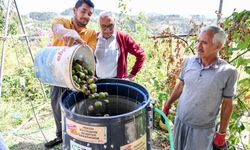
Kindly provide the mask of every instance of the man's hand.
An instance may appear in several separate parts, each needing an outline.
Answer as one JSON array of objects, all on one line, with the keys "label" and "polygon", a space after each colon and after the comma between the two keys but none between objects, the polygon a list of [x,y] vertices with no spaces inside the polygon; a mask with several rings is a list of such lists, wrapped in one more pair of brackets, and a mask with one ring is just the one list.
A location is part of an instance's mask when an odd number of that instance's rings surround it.
[{"label": "man's hand", "polygon": [[165,115],[168,115],[169,111],[171,108],[171,106],[166,103],[168,102],[165,102],[163,106],[162,112],[163,111]]},{"label": "man's hand", "polygon": [[135,75],[131,74],[130,74],[126,77],[127,79],[132,81]]},{"label": "man's hand", "polygon": [[[165,102],[162,109],[163,113],[167,116],[169,112],[170,108],[171,110],[171,105],[168,105],[167,102]],[[161,120],[165,125],[165,121],[163,117],[161,115]]]},{"label": "man's hand", "polygon": [[213,143],[213,150],[225,150],[227,148],[226,143],[225,136],[226,138],[226,133],[222,133],[216,132],[216,133]]},{"label": "man's hand", "polygon": [[74,30],[70,29],[68,29],[66,33],[63,35],[63,39],[66,44],[67,42],[67,46],[71,46],[76,42],[81,44],[85,46],[86,46],[87,42],[86,44],[86,41],[82,40],[78,33]]},{"label": "man's hand", "polygon": [[67,29],[61,24],[53,24],[52,26],[52,30],[55,35],[55,37],[64,41],[64,42],[67,46],[71,46],[76,43],[79,43],[83,45],[84,47],[87,44],[86,41],[84,41],[76,31],[71,29]]}]

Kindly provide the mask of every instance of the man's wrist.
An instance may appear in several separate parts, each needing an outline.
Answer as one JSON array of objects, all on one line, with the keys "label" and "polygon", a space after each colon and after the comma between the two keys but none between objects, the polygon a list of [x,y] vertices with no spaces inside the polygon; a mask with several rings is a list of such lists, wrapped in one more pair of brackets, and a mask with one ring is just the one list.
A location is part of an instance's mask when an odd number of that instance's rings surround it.
[{"label": "man's wrist", "polygon": [[164,104],[166,108],[167,107],[170,108],[171,107],[171,103],[170,105],[169,100],[166,100]]},{"label": "man's wrist", "polygon": [[226,134],[226,131],[219,131],[216,133],[222,134]]},{"label": "man's wrist", "polygon": [[227,130],[222,128],[219,128],[219,130],[217,132],[221,134],[226,134]]},{"label": "man's wrist", "polygon": [[132,78],[136,75],[130,73],[128,76],[128,77]]}]

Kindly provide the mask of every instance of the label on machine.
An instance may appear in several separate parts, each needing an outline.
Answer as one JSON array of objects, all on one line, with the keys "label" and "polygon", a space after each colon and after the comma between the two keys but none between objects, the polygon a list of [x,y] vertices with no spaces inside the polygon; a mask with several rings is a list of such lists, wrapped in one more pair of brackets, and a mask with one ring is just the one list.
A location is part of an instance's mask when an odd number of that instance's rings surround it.
[{"label": "label on machine", "polygon": [[146,141],[147,142],[146,138],[146,134],[143,135],[143,136],[129,144],[125,145],[120,147],[120,150],[145,150],[147,149],[147,145]]},{"label": "label on machine", "polygon": [[70,141],[70,150],[92,150],[92,148],[81,145],[71,140]]},{"label": "label on machine", "polygon": [[107,143],[107,127],[92,126],[84,125],[77,123],[66,118],[66,132],[72,137],[78,140],[91,143],[99,144],[103,144]]}]

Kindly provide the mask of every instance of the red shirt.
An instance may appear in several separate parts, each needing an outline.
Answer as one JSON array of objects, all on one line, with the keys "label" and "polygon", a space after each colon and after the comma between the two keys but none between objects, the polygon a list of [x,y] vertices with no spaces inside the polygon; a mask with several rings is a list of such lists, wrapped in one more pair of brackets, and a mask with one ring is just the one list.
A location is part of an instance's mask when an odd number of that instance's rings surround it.
[{"label": "red shirt", "polygon": [[135,75],[139,72],[143,65],[146,58],[146,55],[144,50],[133,40],[131,36],[125,32],[120,31],[116,31],[116,40],[117,40],[120,52],[120,55],[118,59],[117,74],[117,78],[123,78],[127,76],[128,75],[127,70],[127,60],[128,52],[136,57],[136,60],[132,68],[132,71],[129,73]]}]

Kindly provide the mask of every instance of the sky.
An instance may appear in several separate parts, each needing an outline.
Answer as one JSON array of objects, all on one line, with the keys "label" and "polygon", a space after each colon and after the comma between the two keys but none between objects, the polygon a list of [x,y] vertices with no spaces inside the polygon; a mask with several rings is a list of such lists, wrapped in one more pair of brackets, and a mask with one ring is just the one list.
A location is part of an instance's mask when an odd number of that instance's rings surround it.
[{"label": "sky", "polygon": [[[208,16],[212,17],[216,17],[215,11],[219,9],[220,0],[122,0],[127,3],[127,7],[131,9],[131,13],[135,14],[141,12],[147,13],[151,12],[167,14],[178,14],[183,16],[196,14]],[[59,13],[68,8],[73,8],[74,4],[75,4],[76,0],[16,0],[17,5],[19,10],[21,14],[26,14],[30,12],[42,12],[46,11]],[[236,9],[236,11],[250,10],[250,0],[223,0],[222,17],[226,17],[232,14],[233,10]],[[118,5],[119,0],[92,0],[95,5],[96,9],[108,10],[112,11],[119,12]],[[4,0],[7,5],[8,0]]]}]

